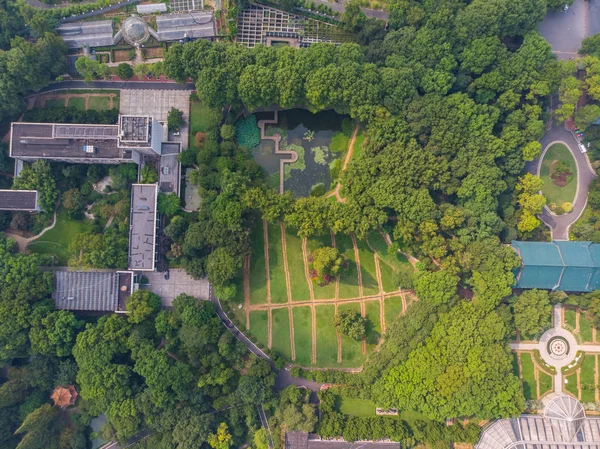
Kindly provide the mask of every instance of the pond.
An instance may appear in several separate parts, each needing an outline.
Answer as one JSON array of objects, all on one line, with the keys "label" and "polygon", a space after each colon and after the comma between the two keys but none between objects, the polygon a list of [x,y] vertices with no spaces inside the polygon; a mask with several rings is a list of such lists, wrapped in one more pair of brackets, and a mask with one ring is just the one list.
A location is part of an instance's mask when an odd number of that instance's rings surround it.
[{"label": "pond", "polygon": [[[295,151],[298,155],[297,162],[283,164],[284,190],[289,191],[296,197],[309,196],[312,192],[321,194],[330,189],[338,174],[353,131],[353,125],[348,116],[338,114],[332,110],[324,111],[314,114],[304,109],[293,109],[278,112],[278,123],[266,125],[265,133],[268,137],[279,133],[281,138],[279,151]],[[281,155],[275,154],[275,143],[271,140],[263,140],[251,150],[256,162],[266,170],[269,176],[269,184],[278,190],[280,179],[280,159],[287,160],[291,158],[289,154]],[[257,120],[273,120],[273,112],[261,112],[256,114]]]},{"label": "pond", "polygon": [[107,441],[99,437],[102,427],[106,424],[107,420],[106,416],[103,414],[91,420],[90,426],[96,437],[92,439],[91,446],[92,444],[92,449],[97,449],[101,447],[107,443]]}]

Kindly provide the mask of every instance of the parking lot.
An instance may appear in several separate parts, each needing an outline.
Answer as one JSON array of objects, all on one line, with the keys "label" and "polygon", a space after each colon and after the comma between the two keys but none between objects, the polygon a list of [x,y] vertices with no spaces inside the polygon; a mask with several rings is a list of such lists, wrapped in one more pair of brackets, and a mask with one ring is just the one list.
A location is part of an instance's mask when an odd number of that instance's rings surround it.
[{"label": "parking lot", "polygon": [[179,295],[183,293],[190,295],[198,299],[209,300],[209,283],[207,279],[195,280],[188,276],[183,269],[171,269],[169,272],[169,280],[165,279],[164,273],[160,272],[149,272],[144,274],[150,283],[143,286],[143,288],[152,291],[161,297],[163,307],[171,307],[174,299]]}]

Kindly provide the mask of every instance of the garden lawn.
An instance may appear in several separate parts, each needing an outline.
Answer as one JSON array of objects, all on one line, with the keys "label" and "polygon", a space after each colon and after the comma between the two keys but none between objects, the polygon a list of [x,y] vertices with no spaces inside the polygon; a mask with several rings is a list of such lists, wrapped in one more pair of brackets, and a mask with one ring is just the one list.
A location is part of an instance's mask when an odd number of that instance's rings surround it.
[{"label": "garden lawn", "polygon": [[272,303],[285,303],[288,301],[284,263],[283,257],[282,240],[281,230],[279,224],[268,224],[268,240],[270,281],[271,299]]},{"label": "garden lawn", "polygon": [[[335,281],[322,287],[317,284],[313,282],[313,290],[315,299],[334,299],[335,295]],[[307,250],[309,254],[313,251],[321,247],[326,246],[332,247],[332,244],[330,234],[325,234],[327,235],[315,237],[311,237],[307,239]]]},{"label": "garden lawn", "polygon": [[312,323],[311,308],[307,306],[303,307],[293,307],[294,333],[296,358],[295,362],[303,366],[311,366],[312,350]]},{"label": "garden lawn", "polygon": [[385,262],[381,259],[379,259],[380,272],[381,274],[383,291],[386,293],[391,293],[399,290],[394,280],[395,278],[394,270]]},{"label": "garden lawn", "polygon": [[596,387],[595,380],[596,358],[595,355],[590,354],[586,354],[580,369],[581,399],[582,402],[595,402],[595,391]]},{"label": "garden lawn", "polygon": [[[347,367],[359,367],[364,361],[365,357],[362,353],[362,341],[357,341],[342,334],[341,338],[342,340],[342,362],[340,366]],[[338,304],[338,312],[346,311],[349,310],[360,314],[360,303],[349,303],[347,304]]]},{"label": "garden lawn", "polygon": [[354,398],[342,397],[339,406],[339,412],[347,415],[359,417],[376,417],[376,406],[370,401],[358,398]]},{"label": "garden lawn", "polygon": [[[551,146],[544,155],[540,171],[540,176],[544,183],[541,191],[547,200],[547,204],[554,203],[558,206],[565,202],[573,202],[576,193],[577,183],[577,169],[575,161],[569,149],[563,144],[558,143]],[[550,177],[550,173],[551,167],[554,161],[561,162],[567,164],[572,175],[570,181],[563,187],[557,186]]]},{"label": "garden lawn", "polygon": [[264,245],[264,238],[263,225],[262,221],[258,221],[253,229],[251,237],[251,254],[249,279],[250,285],[250,304],[261,304],[267,302],[267,288],[265,262]]},{"label": "garden lawn", "polygon": [[[88,102],[88,108],[91,109],[98,110],[96,111],[109,110],[110,108],[110,97],[106,96],[97,97],[93,96],[90,96]],[[113,101],[117,99],[119,97],[115,97]]]},{"label": "garden lawn", "polygon": [[65,107],[65,98],[60,98],[56,99],[49,99],[45,101],[45,107],[47,108],[60,107]]},{"label": "garden lawn", "polygon": [[192,100],[190,103],[190,121],[189,125],[190,131],[190,147],[194,142],[195,134],[198,132],[206,132],[218,125],[218,120],[215,111],[200,101],[196,100]]},{"label": "garden lawn", "polygon": [[286,229],[286,237],[287,257],[288,267],[290,274],[290,283],[293,301],[310,301],[310,293],[307,278],[306,280],[304,260],[302,249],[302,239],[296,235],[294,231]]},{"label": "garden lawn", "polygon": [[357,240],[357,244],[359,251],[359,256],[362,276],[363,294],[365,296],[375,295],[379,293],[379,286],[377,281],[374,254],[368,246],[367,242],[364,240]]},{"label": "garden lawn", "polygon": [[348,269],[340,276],[339,295],[339,299],[351,298],[355,298],[359,296],[358,279],[357,269],[353,245],[350,236],[342,234],[337,234],[335,238],[336,240],[336,246],[340,252],[348,262]]},{"label": "garden lawn", "polygon": [[405,256],[397,252],[391,255],[388,254],[388,246],[384,239],[379,232],[374,230],[369,233],[367,238],[370,246],[377,252],[381,260],[385,261],[388,264],[394,269],[397,270],[407,266],[412,268],[411,264]]},{"label": "garden lawn", "polygon": [[85,109],[85,97],[71,97],[70,96],[68,105],[69,107],[73,107],[79,110],[84,111]]},{"label": "garden lawn", "polygon": [[535,368],[531,354],[527,353],[520,353],[521,363],[521,375],[523,383],[523,391],[525,399],[529,400],[533,399],[537,399],[535,373],[534,374]]},{"label": "garden lawn", "polygon": [[574,331],[576,327],[576,316],[577,312],[576,309],[570,308],[565,308],[564,315],[564,321],[566,325],[570,328],[570,330]]},{"label": "garden lawn", "polygon": [[540,396],[542,396],[547,392],[552,390],[552,376],[540,370],[538,370],[538,375],[540,387]]},{"label": "garden lawn", "polygon": [[291,360],[290,326],[290,325],[287,307],[280,309],[272,309],[272,316],[273,321],[272,326],[272,350],[280,354],[287,359]]},{"label": "garden lawn", "polygon": [[367,320],[367,343],[369,346],[373,346],[377,344],[381,335],[380,305],[379,301],[375,300],[376,301],[369,301],[365,303],[366,316]]},{"label": "garden lawn", "polygon": [[335,367],[337,364],[337,334],[335,328],[332,323],[336,308],[332,305],[323,305],[321,306],[316,306],[317,349],[316,354],[317,366],[322,367]]},{"label": "garden lawn", "polygon": [[575,373],[571,375],[566,377],[567,382],[565,385],[565,389],[579,399],[579,394],[577,386],[577,374]]},{"label": "garden lawn", "polygon": [[268,311],[264,310],[257,311],[250,311],[250,334],[257,339],[258,342],[262,344],[266,348],[268,345]]},{"label": "garden lawn", "polygon": [[55,262],[60,266],[66,266],[72,254],[68,251],[68,246],[76,234],[88,231],[91,225],[88,221],[70,219],[65,209],[60,209],[57,215],[57,221],[54,227],[45,233],[38,239],[32,242],[28,245],[28,249],[33,253],[52,255],[56,256]]},{"label": "garden lawn", "polygon": [[579,331],[583,342],[593,342],[593,330],[592,325],[584,311],[580,311],[579,322],[580,329]]},{"label": "garden lawn", "polygon": [[389,297],[384,300],[384,312],[385,318],[386,328],[389,328],[393,321],[402,314],[403,308],[402,298],[399,296],[397,297]]}]

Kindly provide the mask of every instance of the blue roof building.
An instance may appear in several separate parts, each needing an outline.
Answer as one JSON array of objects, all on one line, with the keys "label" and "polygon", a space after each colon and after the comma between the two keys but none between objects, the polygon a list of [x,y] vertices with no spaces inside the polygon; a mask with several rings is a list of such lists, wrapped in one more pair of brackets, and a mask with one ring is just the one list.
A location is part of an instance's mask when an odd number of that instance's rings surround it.
[{"label": "blue roof building", "polygon": [[595,244],[591,242],[573,241],[531,242],[519,241],[513,241],[512,246],[521,259],[521,267],[514,271],[517,282],[516,288],[530,289],[534,288],[575,292],[587,292],[600,289],[600,244]]}]

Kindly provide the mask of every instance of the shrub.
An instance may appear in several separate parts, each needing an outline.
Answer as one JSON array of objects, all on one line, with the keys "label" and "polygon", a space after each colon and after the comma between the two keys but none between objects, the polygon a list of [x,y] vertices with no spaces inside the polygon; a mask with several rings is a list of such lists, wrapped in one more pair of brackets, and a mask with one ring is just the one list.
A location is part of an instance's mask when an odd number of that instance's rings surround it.
[{"label": "shrub", "polygon": [[571,202],[565,202],[562,204],[562,208],[566,214],[572,211],[573,210],[573,206]]},{"label": "shrub", "polygon": [[252,114],[251,115],[238,119],[235,124],[235,138],[239,146],[251,149],[258,145],[260,142],[260,130],[257,125],[256,115]]},{"label": "shrub", "polygon": [[335,159],[335,160],[331,162],[329,167],[330,171],[330,176],[333,180],[334,179],[338,178],[339,175],[342,167],[341,159]]},{"label": "shrub", "polygon": [[201,147],[204,142],[206,135],[205,133],[201,132],[197,132],[195,135],[195,146],[197,147]]},{"label": "shrub", "polygon": [[317,183],[311,187],[310,194],[310,196],[316,197],[324,195],[325,191],[325,188],[324,183]]},{"label": "shrub", "polygon": [[226,124],[221,127],[220,132],[222,139],[227,140],[232,140],[234,137],[235,133],[235,129],[233,125],[230,125]]},{"label": "shrub", "polygon": [[342,153],[346,151],[348,147],[350,138],[345,133],[341,132],[337,132],[332,136],[332,141],[329,148],[332,152],[337,153]]},{"label": "shrub", "polygon": [[124,63],[122,63],[117,66],[117,76],[122,79],[128,80],[132,78],[134,74],[133,68],[128,64]]}]

